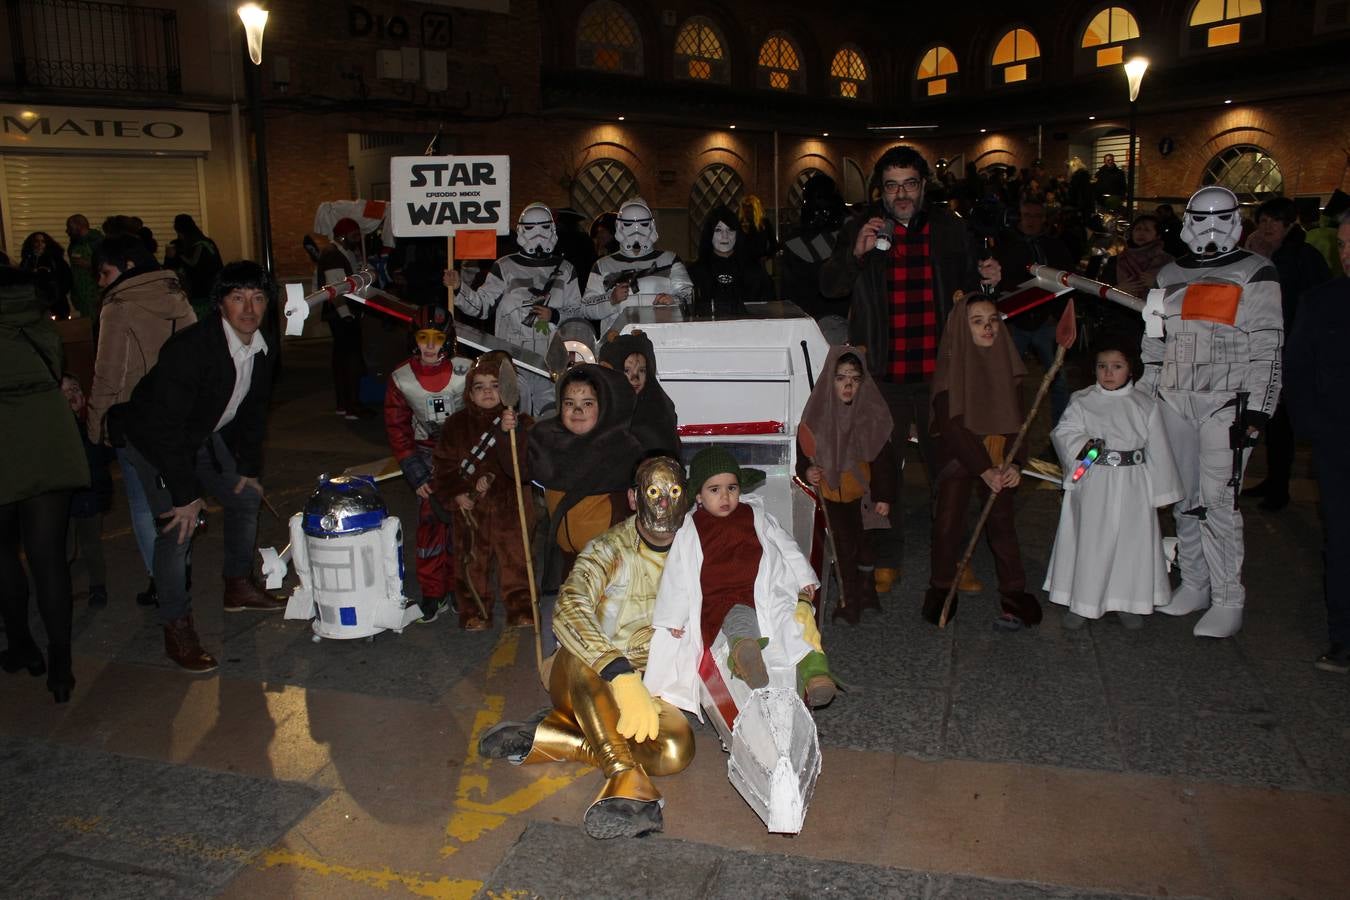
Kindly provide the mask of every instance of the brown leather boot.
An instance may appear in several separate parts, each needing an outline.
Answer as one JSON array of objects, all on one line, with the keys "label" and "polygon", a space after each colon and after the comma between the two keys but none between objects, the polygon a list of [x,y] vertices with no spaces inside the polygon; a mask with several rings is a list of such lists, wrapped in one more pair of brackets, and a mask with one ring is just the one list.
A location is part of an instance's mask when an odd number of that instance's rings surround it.
[{"label": "brown leather boot", "polygon": [[192,618],[189,614],[164,625],[165,649],[167,657],[185,670],[195,674],[213,671],[218,667],[217,660],[202,647],[194,626]]},{"label": "brown leather boot", "polygon": [[256,611],[272,612],[284,610],[288,604],[285,599],[268,593],[258,586],[251,577],[225,577],[224,608],[225,612]]}]

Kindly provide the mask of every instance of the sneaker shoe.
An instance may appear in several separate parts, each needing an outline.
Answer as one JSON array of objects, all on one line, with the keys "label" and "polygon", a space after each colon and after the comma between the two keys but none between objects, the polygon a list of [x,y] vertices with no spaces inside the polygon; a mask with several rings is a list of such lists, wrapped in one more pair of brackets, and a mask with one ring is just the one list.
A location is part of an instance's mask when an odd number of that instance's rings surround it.
[{"label": "sneaker shoe", "polygon": [[731,665],[732,673],[743,680],[754,690],[768,686],[768,675],[759,640],[754,638],[740,638],[731,652]]},{"label": "sneaker shoe", "polygon": [[97,609],[101,609],[106,607],[108,603],[108,594],[106,586],[102,585],[92,585],[89,587],[88,600],[88,604],[90,608]]},{"label": "sneaker shoe", "polygon": [[512,721],[501,722],[485,731],[480,737],[478,744],[478,752],[481,757],[493,759],[523,759],[532,748],[535,732],[540,722],[552,711],[547,707],[538,711],[526,722]]},{"label": "sneaker shoe", "polygon": [[422,624],[429,624],[437,620],[441,614],[449,609],[449,602],[444,596],[439,598],[424,598],[418,604],[423,614],[417,621]]},{"label": "sneaker shoe", "polygon": [[1315,667],[1323,671],[1339,674],[1345,674],[1350,673],[1350,646],[1339,644],[1332,644],[1327,651],[1320,656],[1314,663]]}]

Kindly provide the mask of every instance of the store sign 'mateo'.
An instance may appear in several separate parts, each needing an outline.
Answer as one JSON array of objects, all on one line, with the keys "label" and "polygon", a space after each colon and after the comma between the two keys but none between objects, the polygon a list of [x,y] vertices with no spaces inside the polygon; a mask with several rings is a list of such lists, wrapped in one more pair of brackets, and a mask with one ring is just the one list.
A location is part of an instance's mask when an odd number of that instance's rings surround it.
[{"label": "store sign 'mateo'", "polygon": [[492,230],[500,236],[510,232],[509,156],[427,156],[395,157],[390,160],[391,220],[395,237],[446,236],[461,230]]},{"label": "store sign 'mateo'", "polygon": [[124,150],[140,152],[205,152],[211,149],[209,117],[206,113],[171,110],[143,110],[14,105],[0,103],[0,148],[14,150]]}]

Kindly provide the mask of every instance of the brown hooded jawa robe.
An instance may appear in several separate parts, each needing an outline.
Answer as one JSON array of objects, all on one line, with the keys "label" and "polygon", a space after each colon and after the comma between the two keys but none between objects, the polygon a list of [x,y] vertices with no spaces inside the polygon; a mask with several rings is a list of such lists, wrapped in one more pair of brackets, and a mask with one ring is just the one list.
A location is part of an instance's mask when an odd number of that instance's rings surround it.
[{"label": "brown hooded jawa robe", "polygon": [[[474,631],[491,623],[494,601],[490,574],[495,561],[508,627],[530,625],[533,620],[517,502],[510,436],[501,429],[502,403],[489,408],[478,407],[472,400],[474,381],[484,376],[498,377],[502,365],[511,365],[508,355],[494,351],[478,358],[466,374],[465,408],[446,419],[433,455],[433,492],[438,503],[455,518],[453,532],[458,571],[457,600],[460,626]],[[520,413],[515,434],[524,491],[529,491],[528,452],[531,417]],[[465,493],[474,501],[471,510],[461,511],[456,498]],[[476,489],[480,478],[489,478],[487,490],[479,496]],[[534,504],[526,502],[527,523]]]},{"label": "brown hooded jawa robe", "polygon": [[[531,476],[543,487],[550,517],[543,559],[539,568],[540,583],[546,590],[556,589],[570,568],[570,563],[591,539],[631,515],[626,496],[637,464],[644,450],[629,428],[637,397],[623,374],[596,364],[580,364],[569,369],[557,382],[558,413],[537,423],[531,435],[529,454]],[[578,380],[590,384],[597,394],[599,409],[597,424],[584,435],[575,435],[562,424],[561,412],[567,388]]]},{"label": "brown hooded jawa robe", "polygon": [[637,396],[630,428],[645,452],[657,451],[679,460],[681,445],[678,433],[678,416],[673,402],[665,392],[658,380],[654,346],[650,339],[640,331],[618,336],[602,344],[599,349],[599,362],[623,375],[625,362],[630,355],[640,354],[646,362],[646,384]]},{"label": "brown hooded jawa robe", "polygon": [[[955,303],[942,336],[931,394],[931,430],[936,438],[937,497],[932,539],[930,585],[924,604],[924,617],[936,624],[947,589],[952,583],[966,540],[967,513],[972,489],[983,502],[990,495],[981,473],[1004,464],[1005,449],[1011,446],[1023,420],[1019,388],[1026,371],[1004,324],[1000,324],[993,347],[977,346],[968,323],[970,305],[984,300],[968,297]],[[1014,488],[1000,490],[986,524],[986,537],[995,561],[1004,622],[1033,625],[1040,621],[1041,611],[1035,597],[1025,591],[1026,581],[1014,528]]]},{"label": "brown hooded jawa robe", "polygon": [[[890,439],[893,425],[888,406],[867,369],[865,351],[850,345],[832,346],[801,417],[815,439],[815,455],[809,459],[798,443],[797,475],[805,480],[809,466],[818,465],[824,470],[819,492],[827,507],[829,524],[833,529],[843,592],[834,613],[855,624],[863,608],[880,609],[872,573],[876,555],[870,537],[864,529],[863,496],[870,495],[871,502],[894,503],[897,495],[897,460]],[[842,359],[854,358],[862,379],[850,404],[842,402],[833,383]]]}]

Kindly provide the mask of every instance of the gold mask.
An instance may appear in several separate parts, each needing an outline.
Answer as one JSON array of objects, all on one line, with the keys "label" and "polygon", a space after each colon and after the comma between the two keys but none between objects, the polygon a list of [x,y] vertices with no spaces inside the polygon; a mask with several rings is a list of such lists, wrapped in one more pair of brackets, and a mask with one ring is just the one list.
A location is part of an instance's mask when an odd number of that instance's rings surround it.
[{"label": "gold mask", "polygon": [[672,535],[677,531],[688,508],[688,492],[683,467],[674,459],[667,457],[658,457],[641,462],[636,473],[637,516],[639,525],[651,535]]}]

